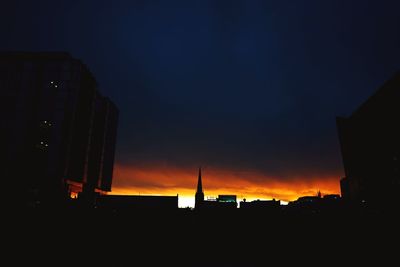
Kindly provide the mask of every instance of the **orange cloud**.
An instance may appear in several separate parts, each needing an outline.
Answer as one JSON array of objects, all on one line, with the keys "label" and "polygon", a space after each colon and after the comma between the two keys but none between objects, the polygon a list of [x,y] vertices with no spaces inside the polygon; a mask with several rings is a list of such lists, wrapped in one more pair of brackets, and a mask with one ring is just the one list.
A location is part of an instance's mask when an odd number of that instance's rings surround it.
[{"label": "orange cloud", "polygon": [[[221,194],[233,194],[237,195],[239,200],[245,198],[249,200],[256,199],[278,199],[286,202],[294,200],[301,196],[310,195],[315,195],[319,190],[324,194],[337,194],[340,192],[339,183],[340,173],[310,177],[295,176],[287,177],[274,177],[255,171],[232,171],[208,167],[202,169],[203,187],[206,198],[209,197],[215,197]],[[197,180],[197,174],[198,170],[194,168],[181,168],[162,164],[158,164],[150,166],[138,165],[129,165],[115,164],[112,194],[175,195],[179,195],[180,206],[193,206]]]}]

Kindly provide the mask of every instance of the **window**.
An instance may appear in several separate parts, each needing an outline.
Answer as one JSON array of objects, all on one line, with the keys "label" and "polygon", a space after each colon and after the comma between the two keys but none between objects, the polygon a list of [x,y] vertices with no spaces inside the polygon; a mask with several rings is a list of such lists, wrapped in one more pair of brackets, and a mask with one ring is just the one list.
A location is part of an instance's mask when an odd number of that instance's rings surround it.
[{"label": "window", "polygon": [[58,88],[59,87],[59,83],[53,80],[52,81],[51,80],[49,84],[50,88]]},{"label": "window", "polygon": [[52,125],[52,123],[51,122],[47,120],[44,120],[40,122],[40,128],[45,129],[47,129],[51,127]]}]

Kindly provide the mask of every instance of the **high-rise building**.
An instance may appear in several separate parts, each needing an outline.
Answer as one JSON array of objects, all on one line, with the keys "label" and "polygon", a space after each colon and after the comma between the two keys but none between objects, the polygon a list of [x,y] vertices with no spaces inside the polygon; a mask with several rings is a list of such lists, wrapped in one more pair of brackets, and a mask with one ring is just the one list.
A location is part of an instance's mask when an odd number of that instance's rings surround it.
[{"label": "high-rise building", "polygon": [[12,195],[19,195],[23,205],[52,204],[65,201],[69,196],[77,196],[85,184],[90,190],[110,191],[111,187],[112,175],[118,114],[118,110],[110,100],[101,96],[95,78],[85,64],[64,52],[1,52],[0,57],[0,88],[4,111],[2,115],[3,129],[3,145],[6,161],[5,179],[11,183],[8,191]]},{"label": "high-rise building", "polygon": [[98,190],[106,192],[111,190],[113,170],[117,129],[118,117],[118,111],[115,105],[107,98],[103,97],[97,93],[95,109],[94,121],[91,136],[91,140],[88,169],[88,179],[85,188],[91,192]]},{"label": "high-rise building", "polygon": [[341,181],[341,191],[343,198],[349,200],[370,206],[387,205],[399,203],[400,189],[400,128],[398,124],[400,117],[400,72],[394,76],[394,77],[383,84],[383,86],[355,111],[349,117],[345,118],[341,117],[337,118],[337,126],[343,161],[345,176]]}]

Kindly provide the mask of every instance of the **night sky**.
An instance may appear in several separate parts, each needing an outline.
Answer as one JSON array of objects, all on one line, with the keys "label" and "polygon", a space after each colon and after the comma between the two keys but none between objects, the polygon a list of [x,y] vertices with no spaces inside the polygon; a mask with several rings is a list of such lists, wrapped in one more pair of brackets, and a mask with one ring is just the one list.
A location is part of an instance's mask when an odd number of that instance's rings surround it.
[{"label": "night sky", "polygon": [[344,175],[334,117],[349,115],[400,68],[400,1],[301,0],[260,1],[186,1],[101,1],[97,0],[33,1],[14,0],[0,6],[0,50],[66,51],[86,64],[96,77],[101,92],[116,103],[120,111],[113,192],[128,194],[169,194],[182,196],[181,206],[192,204],[196,185],[198,166],[203,167],[203,184],[206,196],[228,193],[237,194],[239,198],[276,198],[288,201],[303,195],[315,194],[319,189],[324,193],[339,193],[339,180]]}]

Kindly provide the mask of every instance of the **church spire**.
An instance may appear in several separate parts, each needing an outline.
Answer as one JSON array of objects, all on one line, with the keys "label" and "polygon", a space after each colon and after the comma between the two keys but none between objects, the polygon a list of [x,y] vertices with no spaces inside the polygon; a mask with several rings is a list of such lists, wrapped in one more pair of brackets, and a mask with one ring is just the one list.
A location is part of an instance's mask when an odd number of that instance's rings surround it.
[{"label": "church spire", "polygon": [[203,193],[202,184],[201,170],[201,166],[199,169],[198,177],[197,190],[196,194],[197,193]]},{"label": "church spire", "polygon": [[197,190],[195,196],[195,209],[200,207],[204,201],[204,195],[202,185],[201,168],[200,166],[198,176]]}]

